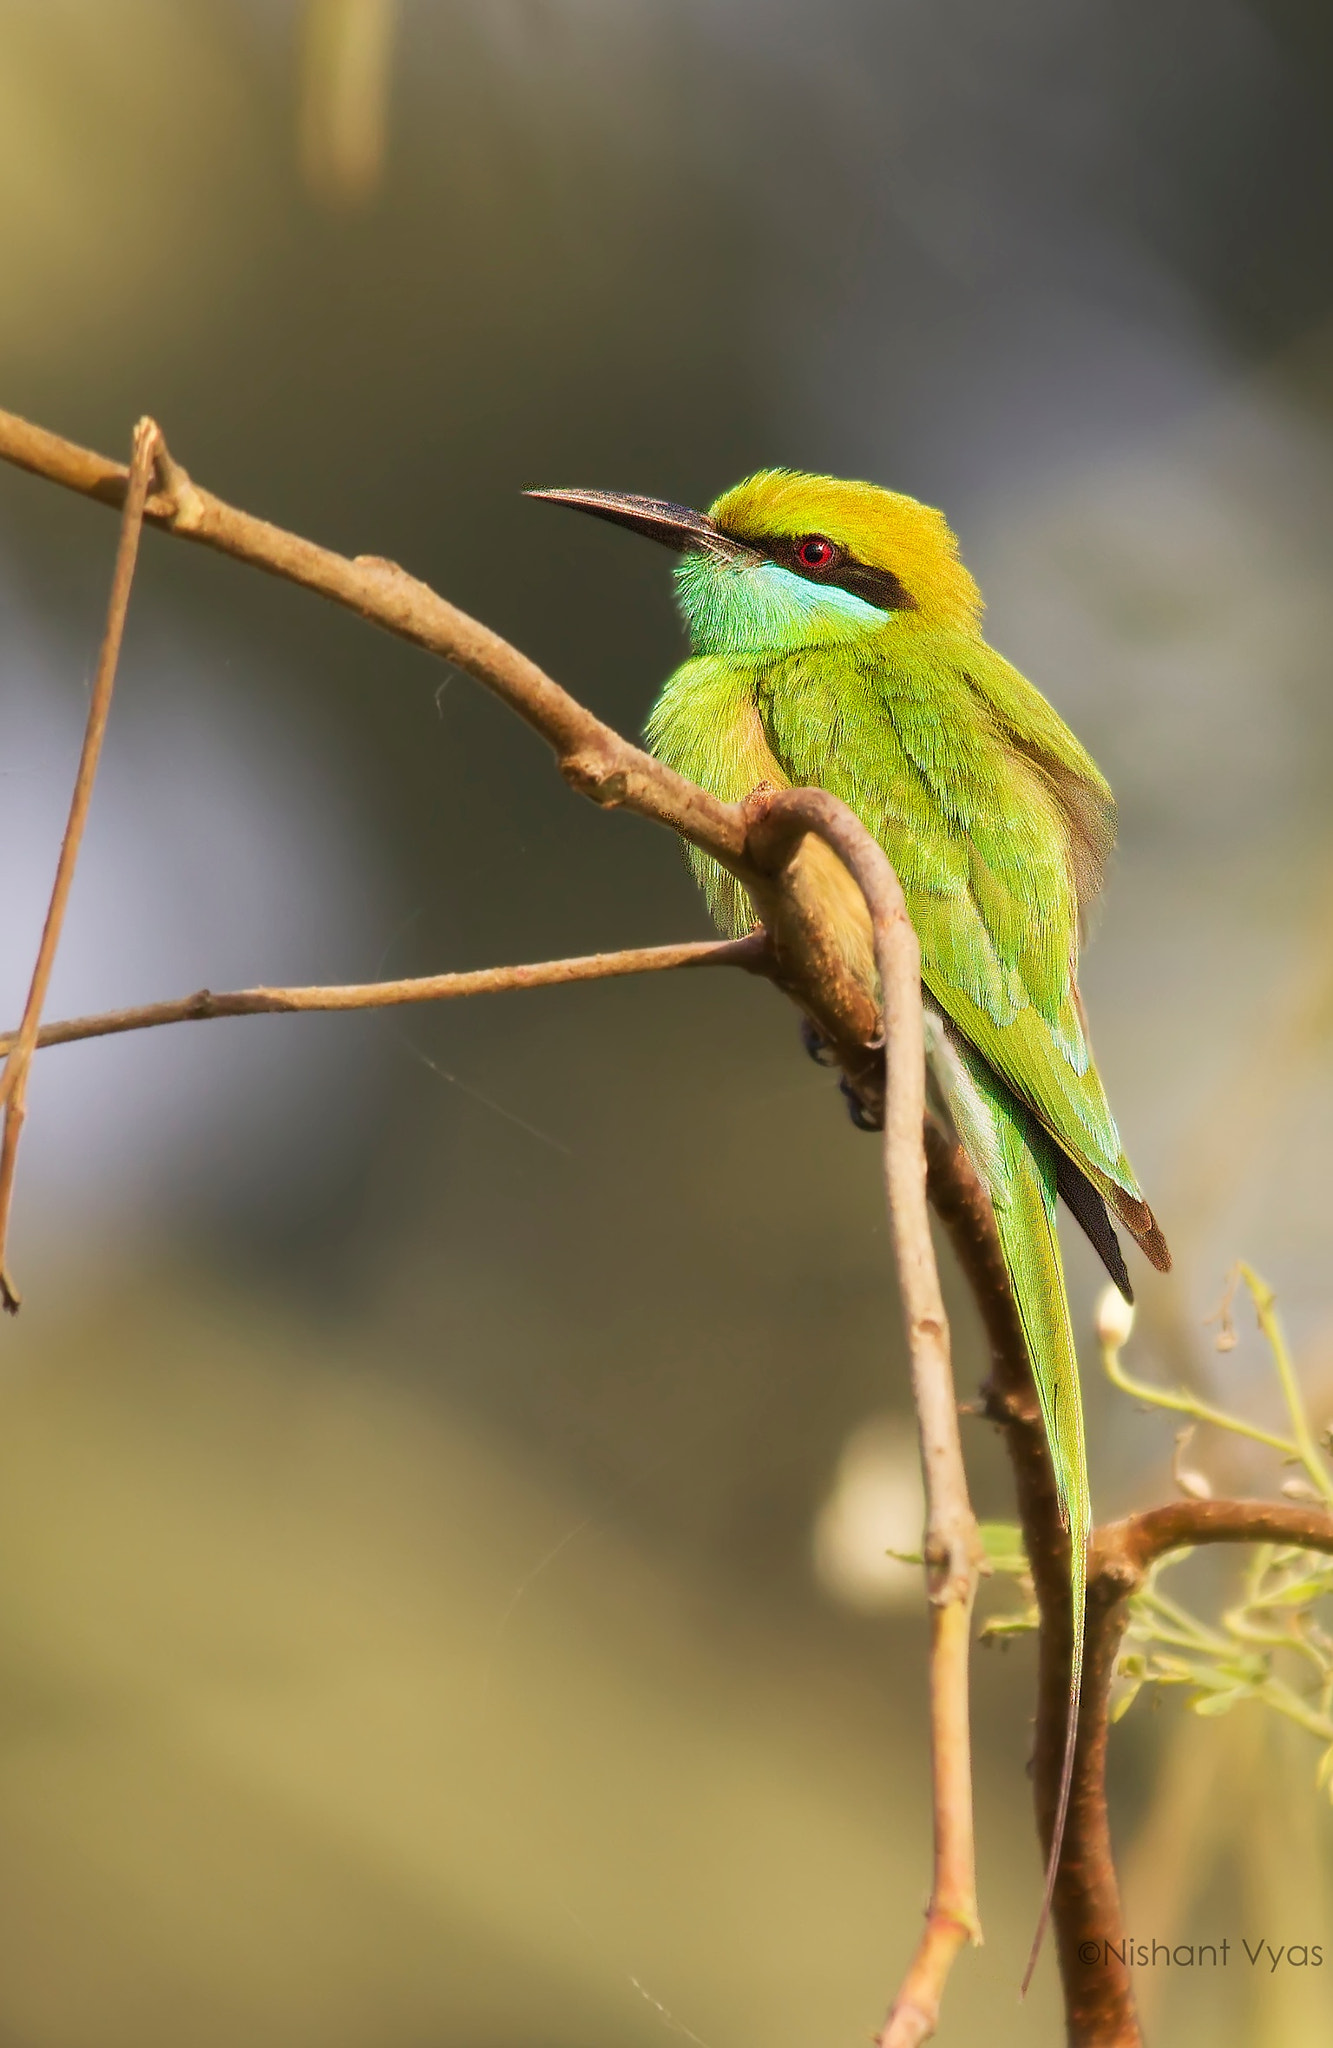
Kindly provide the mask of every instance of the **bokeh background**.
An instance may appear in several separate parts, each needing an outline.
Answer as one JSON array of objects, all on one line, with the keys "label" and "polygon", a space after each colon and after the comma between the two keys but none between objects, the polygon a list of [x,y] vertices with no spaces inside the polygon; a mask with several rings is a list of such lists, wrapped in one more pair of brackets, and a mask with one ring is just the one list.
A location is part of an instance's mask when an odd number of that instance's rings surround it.
[{"label": "bokeh background", "polygon": [[[0,2034],[14,2048],[594,2047],[682,2037],[710,2048],[865,2040],[914,1941],[929,1872],[920,1590],[883,1548],[910,1544],[920,1510],[876,1164],[773,993],[738,978],[659,978],[378,1017],[251,1019],[51,1052],[34,1075],[12,1254],[28,1305],[0,1335]],[[345,550],[391,555],[508,635],[627,732],[680,651],[664,555],[521,497],[524,484],[611,484],[695,502],[774,461],[878,479],[946,506],[988,597],[990,636],[1049,693],[1106,767],[1122,801],[1122,844],[1085,980],[1103,1070],[1179,1267],[1144,1279],[1134,1368],[1189,1379],[1256,1417],[1276,1410],[1258,1338],[1219,1359],[1203,1323],[1239,1253],[1275,1282],[1320,1422],[1333,1406],[1329,1153],[1333,1138],[1333,587],[1333,30],[1316,0],[309,0],[0,0],[0,404],[111,453],[150,410],[189,469],[230,500]],[[50,1014],[260,981],[369,979],[703,934],[704,916],[668,838],[572,800],[538,744],[464,678],[238,566],[150,536]],[[1139,1705],[1115,1733],[1113,1793],[1136,1937],[1324,1942],[1324,1971],[1145,1976],[1161,2039],[1305,2048],[1333,2019],[1328,1809],[1313,1791],[1314,1752],[1243,1711],[1209,1724]],[[17,1016],[58,844],[115,540],[107,512],[10,471],[0,476],[0,997]],[[1015,1994],[1041,1881],[1024,1777],[1033,1659],[1023,1644],[977,1658],[981,1883],[987,1945],[956,1970],[940,2041],[1047,2042],[1059,2028],[1051,1962],[1025,2008]],[[1092,1382],[1094,1496],[1105,1513],[1170,1494],[1171,1430]],[[1275,1490],[1277,1469],[1198,1442],[1189,1457],[1231,1485]],[[980,1507],[1005,1514],[1004,1466],[983,1424],[968,1437]],[[968,1305],[951,1285],[963,1389],[983,1365]],[[1070,1269],[1084,1328],[1098,1278],[1076,1243]]]}]

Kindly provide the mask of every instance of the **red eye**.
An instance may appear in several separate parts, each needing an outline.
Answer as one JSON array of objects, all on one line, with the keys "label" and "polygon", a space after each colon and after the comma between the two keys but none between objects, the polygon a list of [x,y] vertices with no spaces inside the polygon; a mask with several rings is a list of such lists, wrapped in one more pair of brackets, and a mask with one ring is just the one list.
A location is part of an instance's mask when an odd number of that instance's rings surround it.
[{"label": "red eye", "polygon": [[797,544],[797,557],[802,566],[813,571],[825,570],[832,565],[837,555],[837,550],[832,542],[824,536],[808,536]]}]

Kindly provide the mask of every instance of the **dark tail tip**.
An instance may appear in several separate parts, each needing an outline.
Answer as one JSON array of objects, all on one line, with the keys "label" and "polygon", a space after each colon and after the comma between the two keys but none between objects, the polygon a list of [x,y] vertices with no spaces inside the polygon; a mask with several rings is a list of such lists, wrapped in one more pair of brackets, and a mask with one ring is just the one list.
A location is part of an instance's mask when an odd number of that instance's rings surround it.
[{"label": "dark tail tip", "polygon": [[1159,1272],[1166,1273],[1172,1269],[1172,1257],[1163,1234],[1154,1219],[1149,1234],[1142,1242],[1142,1248],[1152,1264]]},{"label": "dark tail tip", "polygon": [[1060,1864],[1071,1798],[1079,1716],[1081,1687],[1079,1674],[1071,1688],[1066,1724],[1063,1763],[1055,1817],[1050,1842],[1041,1907],[1020,1989],[1020,1998],[1025,1997],[1033,1977],[1051,1915],[1055,1886]]},{"label": "dark tail tip", "polygon": [[1131,1233],[1150,1262],[1160,1273],[1171,1270],[1172,1258],[1164,1236],[1149,1205],[1141,1199],[1126,1194],[1121,1190],[1112,1190],[1111,1199],[1119,1219]]}]

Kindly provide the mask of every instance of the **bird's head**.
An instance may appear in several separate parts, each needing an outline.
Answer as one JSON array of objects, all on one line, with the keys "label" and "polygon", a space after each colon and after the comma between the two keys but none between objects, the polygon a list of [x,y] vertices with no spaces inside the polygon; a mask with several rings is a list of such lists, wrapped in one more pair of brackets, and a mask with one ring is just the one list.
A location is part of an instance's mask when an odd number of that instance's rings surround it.
[{"label": "bird's head", "polygon": [[716,499],[706,515],[665,501],[597,490],[535,490],[527,495],[574,507],[655,538],[682,554],[675,579],[694,648],[699,653],[746,655],[853,642],[894,622],[976,632],[982,604],[976,585],[958,556],[955,537],[940,513],[905,495],[864,483],[783,470],[767,470],[750,477]]}]

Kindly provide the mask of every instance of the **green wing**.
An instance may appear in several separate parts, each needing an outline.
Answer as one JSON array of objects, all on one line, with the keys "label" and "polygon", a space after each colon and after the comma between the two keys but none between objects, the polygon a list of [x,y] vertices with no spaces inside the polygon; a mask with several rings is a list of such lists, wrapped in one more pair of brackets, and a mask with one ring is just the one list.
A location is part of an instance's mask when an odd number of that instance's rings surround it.
[{"label": "green wing", "polygon": [[922,979],[946,1014],[1104,1196],[1157,1263],[1166,1252],[1126,1156],[1087,1042],[1075,980],[1080,910],[1096,886],[1113,833],[1113,799],[1094,765],[1036,691],[984,643],[964,636],[915,634],[899,651],[887,633],[869,647],[792,655],[755,678],[762,720],[775,756],[792,783],[817,783],[843,798],[880,840],[901,879],[922,951]]}]

